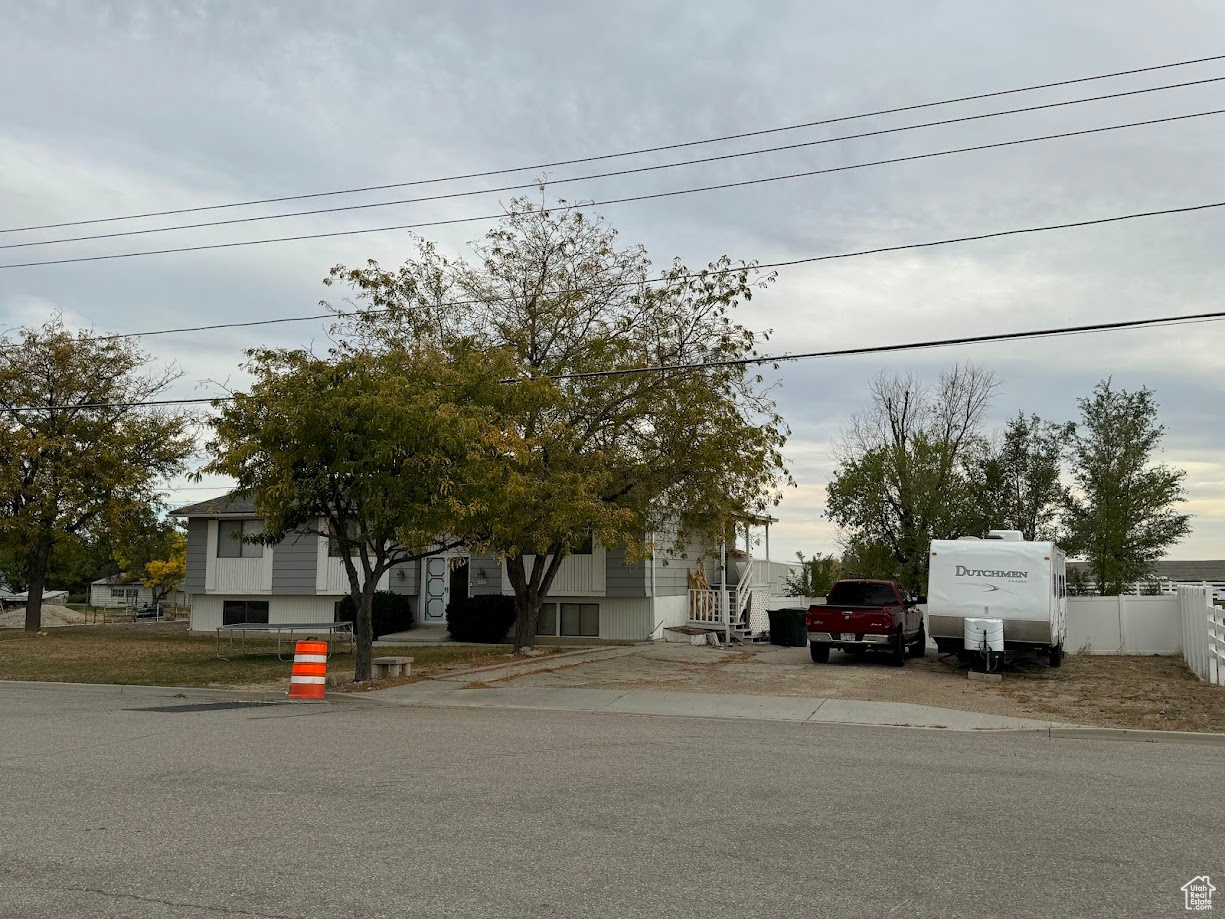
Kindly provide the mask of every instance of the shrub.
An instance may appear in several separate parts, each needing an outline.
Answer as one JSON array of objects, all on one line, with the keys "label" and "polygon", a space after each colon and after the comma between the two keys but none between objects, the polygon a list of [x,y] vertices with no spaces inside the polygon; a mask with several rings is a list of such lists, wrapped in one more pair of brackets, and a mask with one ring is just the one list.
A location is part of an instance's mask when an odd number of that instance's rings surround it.
[{"label": "shrub", "polygon": [[[388,591],[377,591],[373,596],[372,613],[373,639],[377,640],[383,635],[413,629],[415,622],[412,597]],[[336,621],[356,621],[356,608],[351,597],[347,595],[337,604]]]},{"label": "shrub", "polygon": [[448,604],[446,612],[448,631],[455,640],[482,643],[503,643],[516,618],[514,598],[501,595],[478,595],[465,598],[456,598]]}]

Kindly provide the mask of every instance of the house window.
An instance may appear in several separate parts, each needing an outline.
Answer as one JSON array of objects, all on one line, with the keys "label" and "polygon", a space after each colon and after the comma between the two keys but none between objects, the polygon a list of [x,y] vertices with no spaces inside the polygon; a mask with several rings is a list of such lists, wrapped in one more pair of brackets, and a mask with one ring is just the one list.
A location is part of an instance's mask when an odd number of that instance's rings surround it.
[{"label": "house window", "polygon": [[218,525],[217,558],[262,558],[264,549],[263,544],[244,542],[243,539],[254,537],[263,532],[263,521],[258,519],[246,520],[219,520]]},{"label": "house window", "polygon": [[544,636],[557,636],[557,604],[553,603],[545,603],[541,605],[536,632],[537,635]]},{"label": "house window", "polygon": [[590,603],[581,604],[569,603],[562,603],[560,607],[561,636],[589,637],[599,637],[599,605]]},{"label": "house window", "polygon": [[229,625],[247,623],[254,623],[267,624],[269,620],[269,602],[265,600],[228,600],[223,602],[223,625]]}]

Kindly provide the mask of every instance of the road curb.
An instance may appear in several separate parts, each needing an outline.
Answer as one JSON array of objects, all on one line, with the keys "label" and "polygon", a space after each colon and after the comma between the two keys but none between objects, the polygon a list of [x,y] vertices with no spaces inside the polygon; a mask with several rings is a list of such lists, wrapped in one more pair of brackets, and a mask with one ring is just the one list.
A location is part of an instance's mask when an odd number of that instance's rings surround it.
[{"label": "road curb", "polygon": [[[1210,746],[1225,746],[1225,734],[1217,733],[1099,727],[991,728],[950,729],[899,723],[881,724],[861,721],[789,722],[779,719],[776,723],[795,723],[865,727],[886,727],[938,731],[949,734],[1026,735],[1057,740],[1102,740],[1141,743],[1188,744]],[[200,699],[207,698],[261,702],[290,702],[284,690],[241,690],[192,687],[154,686],[139,684],[95,684],[85,683],[0,680],[0,691],[7,687],[40,690],[56,690],[115,696]],[[379,697],[376,693],[328,693],[326,702],[365,703],[416,708],[472,707],[468,706],[426,705],[411,701]],[[752,721],[757,719],[718,716],[663,713],[627,713],[592,710],[590,714],[626,714],[641,717],[694,717],[715,720]],[[488,710],[515,711],[569,711],[565,709],[492,707]]]},{"label": "road curb", "polygon": [[1156,743],[1176,743],[1225,746],[1225,734],[1217,733],[1095,727],[1052,727],[1048,729],[1050,739],[1088,739]]},{"label": "road curb", "polygon": [[219,697],[225,699],[239,699],[264,702],[277,701],[287,701],[287,690],[242,690],[200,687],[181,687],[135,684],[100,684],[65,682],[21,681],[0,681],[0,690],[7,687],[29,689],[54,690],[67,690],[85,693],[141,696],[162,696],[167,694],[172,698],[198,698]]}]

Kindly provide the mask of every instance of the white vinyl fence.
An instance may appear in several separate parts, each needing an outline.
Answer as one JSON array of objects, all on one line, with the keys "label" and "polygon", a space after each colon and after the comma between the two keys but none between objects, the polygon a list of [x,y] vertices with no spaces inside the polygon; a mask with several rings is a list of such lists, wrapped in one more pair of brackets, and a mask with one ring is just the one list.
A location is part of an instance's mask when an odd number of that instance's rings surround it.
[{"label": "white vinyl fence", "polygon": [[1220,685],[1225,685],[1225,611],[1212,604],[1212,589],[1208,586],[1179,585],[1178,598],[1183,640],[1182,644],[1183,656],[1188,666],[1202,679]]},{"label": "white vinyl fence", "polygon": [[1183,647],[1178,599],[1172,596],[1068,597],[1067,602],[1068,631],[1064,648],[1069,653],[1094,654],[1155,654],[1178,655]]}]

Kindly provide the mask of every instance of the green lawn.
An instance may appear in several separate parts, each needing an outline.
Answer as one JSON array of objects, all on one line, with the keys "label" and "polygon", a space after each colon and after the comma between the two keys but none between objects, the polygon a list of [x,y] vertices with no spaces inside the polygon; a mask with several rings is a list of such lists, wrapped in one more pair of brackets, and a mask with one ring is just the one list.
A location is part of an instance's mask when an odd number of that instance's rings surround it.
[{"label": "green lawn", "polygon": [[[19,629],[0,630],[0,680],[100,683],[199,687],[274,688],[287,684],[292,663],[276,659],[275,642],[249,641],[246,655],[232,655],[232,660],[217,659],[214,637],[188,635],[185,624],[128,623],[48,629],[45,637],[29,638]],[[388,651],[376,649],[376,656],[390,652],[414,657],[413,676],[426,676],[445,668],[468,663],[474,666],[511,659],[502,648],[437,646]],[[338,671],[352,671],[353,657],[345,653],[334,656],[329,668]],[[283,645],[287,655],[292,653],[292,643]]]}]

